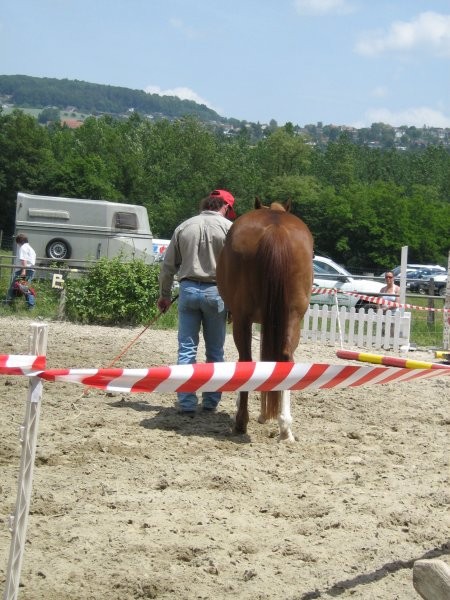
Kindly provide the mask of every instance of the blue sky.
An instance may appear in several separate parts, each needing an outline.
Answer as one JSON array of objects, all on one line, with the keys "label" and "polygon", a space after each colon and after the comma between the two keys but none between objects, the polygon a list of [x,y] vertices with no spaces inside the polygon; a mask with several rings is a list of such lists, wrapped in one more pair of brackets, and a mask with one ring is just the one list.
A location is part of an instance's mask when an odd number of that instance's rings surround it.
[{"label": "blue sky", "polygon": [[84,0],[7,0],[0,11],[0,74],[21,74],[40,77],[66,78],[178,96],[206,104],[223,116],[263,123],[275,119],[280,126],[289,121],[299,125],[318,123],[363,127],[379,121],[395,126],[404,125],[450,127],[450,0]]}]

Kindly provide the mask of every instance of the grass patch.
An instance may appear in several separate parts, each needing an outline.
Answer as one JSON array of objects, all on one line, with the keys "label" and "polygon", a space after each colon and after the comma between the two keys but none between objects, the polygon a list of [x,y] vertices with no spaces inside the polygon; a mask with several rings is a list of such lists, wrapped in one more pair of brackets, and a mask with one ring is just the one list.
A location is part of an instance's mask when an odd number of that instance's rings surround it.
[{"label": "grass patch", "polygon": [[406,296],[406,303],[415,306],[430,308],[441,309],[440,311],[421,310],[411,309],[411,332],[410,336],[411,342],[415,344],[419,347],[432,348],[441,348],[443,344],[444,316],[442,309],[444,305],[444,297],[438,297],[429,298],[421,296]]}]

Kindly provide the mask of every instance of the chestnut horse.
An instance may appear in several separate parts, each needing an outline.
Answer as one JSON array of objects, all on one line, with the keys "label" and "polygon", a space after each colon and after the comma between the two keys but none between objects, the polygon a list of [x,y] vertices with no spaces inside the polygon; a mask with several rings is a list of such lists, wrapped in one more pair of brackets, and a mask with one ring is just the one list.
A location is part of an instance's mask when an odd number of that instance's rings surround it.
[{"label": "chestnut horse", "polygon": [[[257,198],[255,209],[239,217],[231,226],[217,265],[217,283],[219,291],[232,317],[234,341],[238,351],[240,361],[252,361],[251,339],[253,323],[259,323],[261,327],[260,361],[293,362],[293,354],[299,343],[301,320],[308,307],[313,281],[313,238],[308,228],[302,220],[290,213],[290,204],[272,203],[270,207],[263,207]],[[290,391],[261,392],[261,412],[258,421],[263,423],[268,419],[278,418],[280,440],[295,441],[291,431]],[[235,433],[246,433],[248,421],[248,392],[242,391],[238,395],[235,423]]]}]

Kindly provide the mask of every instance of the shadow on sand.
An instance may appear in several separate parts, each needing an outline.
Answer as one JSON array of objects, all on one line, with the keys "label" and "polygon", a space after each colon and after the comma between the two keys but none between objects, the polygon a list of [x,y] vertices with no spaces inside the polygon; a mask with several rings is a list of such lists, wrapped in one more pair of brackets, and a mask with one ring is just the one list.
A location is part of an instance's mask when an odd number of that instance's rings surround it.
[{"label": "shadow on sand", "polygon": [[233,442],[237,444],[249,443],[251,440],[248,434],[240,435],[234,433],[234,419],[227,413],[220,410],[216,412],[205,412],[198,408],[194,416],[189,416],[178,413],[176,408],[158,405],[151,405],[144,401],[130,401],[123,398],[115,402],[107,403],[114,408],[125,408],[134,410],[138,412],[153,413],[151,417],[145,418],[140,422],[141,426],[147,429],[157,429],[165,431],[172,431],[183,436],[194,436],[209,437]]}]

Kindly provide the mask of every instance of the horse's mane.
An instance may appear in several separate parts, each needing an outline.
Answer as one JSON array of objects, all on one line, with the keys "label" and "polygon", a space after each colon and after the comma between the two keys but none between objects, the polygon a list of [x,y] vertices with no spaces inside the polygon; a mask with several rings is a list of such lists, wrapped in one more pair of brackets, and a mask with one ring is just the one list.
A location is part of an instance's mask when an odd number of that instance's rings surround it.
[{"label": "horse's mane", "polygon": [[254,208],[257,209],[268,209],[276,211],[291,212],[292,202],[290,198],[285,202],[275,201],[271,202],[270,206],[263,205],[263,204],[259,197],[255,197]]}]

